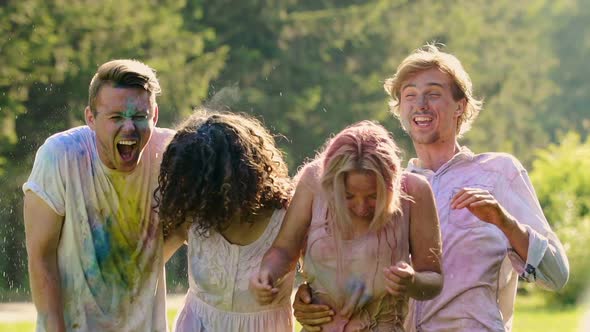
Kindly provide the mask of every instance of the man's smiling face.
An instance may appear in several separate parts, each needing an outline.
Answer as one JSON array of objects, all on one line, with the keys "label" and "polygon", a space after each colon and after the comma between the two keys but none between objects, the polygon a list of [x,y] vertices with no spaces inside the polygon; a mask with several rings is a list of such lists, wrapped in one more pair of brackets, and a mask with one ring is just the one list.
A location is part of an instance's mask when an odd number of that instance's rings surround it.
[{"label": "man's smiling face", "polygon": [[400,94],[400,117],[403,127],[409,134],[415,144],[431,144],[447,140],[455,141],[458,118],[464,110],[465,105],[464,98],[458,101],[454,100],[451,86],[453,83],[449,75],[436,68],[432,68],[418,73],[402,83]]},{"label": "man's smiling face", "polygon": [[86,121],[90,128],[95,131],[99,156],[104,165],[111,169],[126,172],[133,171],[141,159],[141,155],[151,136],[156,124],[158,115],[158,107],[150,98],[149,92],[140,88],[118,87],[111,84],[102,87],[97,96],[94,111],[87,107],[85,111]]}]

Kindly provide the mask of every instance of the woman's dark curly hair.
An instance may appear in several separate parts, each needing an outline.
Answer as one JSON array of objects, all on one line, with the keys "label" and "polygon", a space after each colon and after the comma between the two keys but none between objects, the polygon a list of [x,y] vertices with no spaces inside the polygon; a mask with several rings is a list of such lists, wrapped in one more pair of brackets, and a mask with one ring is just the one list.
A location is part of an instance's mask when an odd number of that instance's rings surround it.
[{"label": "woman's dark curly hair", "polygon": [[165,236],[185,222],[196,224],[196,231],[203,236],[211,229],[221,231],[228,227],[230,219],[239,213],[241,220],[251,222],[252,217],[263,208],[283,208],[292,194],[292,184],[281,152],[275,145],[274,139],[259,121],[246,115],[202,109],[188,118],[180,127],[164,153],[155,194],[159,216],[163,226]]}]

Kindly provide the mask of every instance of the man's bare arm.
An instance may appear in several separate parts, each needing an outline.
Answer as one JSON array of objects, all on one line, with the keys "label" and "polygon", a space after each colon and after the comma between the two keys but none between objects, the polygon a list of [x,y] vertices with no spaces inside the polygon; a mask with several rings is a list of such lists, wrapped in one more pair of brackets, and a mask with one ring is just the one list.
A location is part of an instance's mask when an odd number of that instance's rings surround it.
[{"label": "man's bare arm", "polygon": [[28,266],[32,298],[38,312],[40,324],[44,324],[47,331],[65,331],[65,325],[58,264],[57,251],[64,218],[56,213],[40,198],[29,190],[24,196],[24,217],[26,240],[26,245],[28,257]]}]

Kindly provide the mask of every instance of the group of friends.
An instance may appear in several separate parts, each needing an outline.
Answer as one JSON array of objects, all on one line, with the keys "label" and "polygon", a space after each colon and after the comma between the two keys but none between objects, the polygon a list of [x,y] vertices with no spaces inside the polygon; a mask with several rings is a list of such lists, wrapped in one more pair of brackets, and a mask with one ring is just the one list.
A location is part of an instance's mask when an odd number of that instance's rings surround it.
[{"label": "group of friends", "polygon": [[[153,69],[136,60],[112,60],[100,66],[90,83],[88,105],[84,111],[86,125],[52,135],[38,150],[31,173],[23,187],[26,242],[32,298],[38,312],[37,331],[167,331],[164,264],[182,245],[187,244],[189,289],[174,324],[175,331],[293,331],[296,318],[307,331],[511,331],[518,277],[547,289],[558,290],[567,283],[569,267],[564,248],[548,224],[525,169],[517,159],[507,153],[474,153],[458,142],[482,109],[482,102],[474,97],[471,79],[455,56],[428,44],[407,56],[383,85],[390,98],[389,108],[412,140],[417,155],[403,168],[394,138],[383,126],[370,120],[352,124],[333,136],[292,178],[272,135],[258,119],[229,110],[201,107],[175,130],[157,127],[159,84]],[[304,281],[295,292],[296,270]]]}]

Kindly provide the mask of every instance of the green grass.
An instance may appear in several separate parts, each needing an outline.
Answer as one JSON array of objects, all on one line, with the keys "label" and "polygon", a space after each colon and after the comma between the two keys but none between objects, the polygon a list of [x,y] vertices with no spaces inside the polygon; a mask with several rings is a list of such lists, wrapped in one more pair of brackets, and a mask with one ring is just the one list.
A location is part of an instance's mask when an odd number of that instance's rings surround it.
[{"label": "green grass", "polygon": [[583,331],[580,326],[584,311],[584,308],[580,306],[574,307],[551,307],[547,306],[541,293],[537,292],[527,295],[518,295],[515,308],[515,316],[513,324],[513,331],[518,332],[548,331],[571,332]]},{"label": "green grass", "polygon": [[4,323],[0,322],[0,331],[5,332],[34,332],[35,330],[35,326],[34,322],[28,322],[8,323]]},{"label": "green grass", "polygon": [[[578,332],[583,313],[583,308],[579,307],[567,307],[563,308],[547,307],[541,293],[534,293],[531,295],[519,295],[516,305],[513,332],[537,332],[541,331]],[[34,332],[34,322],[4,323],[0,322],[0,331],[5,332]],[[170,328],[178,311],[175,310],[169,310],[167,314]],[[300,326],[296,324],[296,331],[299,331]]]}]

